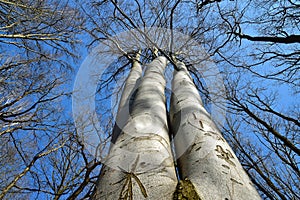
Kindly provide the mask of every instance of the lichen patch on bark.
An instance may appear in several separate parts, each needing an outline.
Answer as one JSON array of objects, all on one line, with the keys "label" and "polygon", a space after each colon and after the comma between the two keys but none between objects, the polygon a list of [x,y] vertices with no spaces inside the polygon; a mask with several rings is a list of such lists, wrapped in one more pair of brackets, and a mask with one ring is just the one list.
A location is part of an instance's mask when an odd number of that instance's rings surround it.
[{"label": "lichen patch on bark", "polygon": [[184,180],[180,180],[177,185],[176,189],[173,196],[173,200],[201,200],[196,191],[194,186],[190,180],[186,178]]}]

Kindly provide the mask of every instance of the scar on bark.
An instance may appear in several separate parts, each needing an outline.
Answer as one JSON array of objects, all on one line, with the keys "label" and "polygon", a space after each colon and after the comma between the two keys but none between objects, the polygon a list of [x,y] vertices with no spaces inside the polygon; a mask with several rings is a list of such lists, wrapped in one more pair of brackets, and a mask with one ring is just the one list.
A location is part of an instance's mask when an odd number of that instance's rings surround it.
[{"label": "scar on bark", "polygon": [[123,169],[119,167],[119,168],[125,175],[126,176],[115,184],[122,182],[124,179],[125,181],[123,185],[119,196],[119,200],[132,200],[133,198],[133,184],[132,179],[135,180],[139,187],[141,192],[146,199],[148,196],[148,195],[144,186],[140,180],[137,176],[138,175],[132,172],[135,171],[139,160],[139,156],[137,156],[131,167],[131,171],[129,172],[128,172]]},{"label": "scar on bark", "polygon": [[217,155],[219,158],[223,159],[230,164],[234,166],[236,166],[234,162],[230,160],[234,158],[232,153],[227,149],[226,148],[226,152],[220,145],[217,145],[215,150],[219,153],[221,154]]},{"label": "scar on bark", "polygon": [[122,188],[119,196],[119,200],[132,200],[133,198],[133,184],[132,179],[134,179],[137,183],[144,197],[147,198],[148,196],[145,188],[142,183],[139,179],[134,173],[130,172],[123,172],[127,175],[124,176],[126,177],[121,180],[122,182],[125,178],[125,181]]}]

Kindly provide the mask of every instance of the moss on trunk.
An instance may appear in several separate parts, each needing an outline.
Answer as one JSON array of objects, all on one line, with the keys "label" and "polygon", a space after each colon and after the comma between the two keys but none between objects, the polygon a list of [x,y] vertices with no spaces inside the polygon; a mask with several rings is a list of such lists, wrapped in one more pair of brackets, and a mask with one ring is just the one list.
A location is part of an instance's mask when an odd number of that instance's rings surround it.
[{"label": "moss on trunk", "polygon": [[201,200],[196,191],[194,186],[190,180],[186,178],[184,180],[180,180],[179,183],[178,183],[175,191],[173,197],[174,200]]}]

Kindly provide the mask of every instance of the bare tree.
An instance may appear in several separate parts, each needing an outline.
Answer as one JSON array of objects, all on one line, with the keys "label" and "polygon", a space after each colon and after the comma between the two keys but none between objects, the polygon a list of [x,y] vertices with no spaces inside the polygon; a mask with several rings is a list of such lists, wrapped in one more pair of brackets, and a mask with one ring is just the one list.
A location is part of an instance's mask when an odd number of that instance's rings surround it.
[{"label": "bare tree", "polygon": [[[185,64],[202,98],[205,109],[210,113],[212,106],[224,101],[222,94],[212,92],[203,73],[211,67],[206,61],[213,61],[222,73],[227,93],[225,107],[227,107],[226,123],[218,128],[229,144],[262,197],[266,199],[300,199],[299,176],[299,107],[297,101],[299,94],[299,4],[291,0],[272,2],[264,0],[250,1],[203,0],[181,1],[145,1],[141,0],[127,1],[101,0],[81,5],[82,15],[77,8],[77,2],[45,1],[0,1],[0,46],[1,50],[0,77],[0,139],[5,145],[1,146],[0,163],[1,167],[0,196],[5,199],[18,198],[29,198],[82,199],[90,197],[95,185],[103,160],[97,160],[87,152],[77,127],[73,125],[67,108],[69,104],[66,80],[71,73],[70,68],[76,53],[72,47],[80,48],[76,35],[83,29],[88,33],[82,39],[91,49],[106,39],[119,46],[120,57],[108,68],[99,85],[97,97],[97,112],[104,134],[102,138],[100,150],[104,157],[113,134],[115,140],[120,131],[115,125],[115,120],[110,110],[117,108],[118,102],[113,108],[107,106],[113,95],[121,96],[122,86],[115,90],[117,80],[129,73],[132,60],[131,52],[138,48],[127,49],[123,40],[116,40],[114,35],[134,29],[139,30],[137,38],[147,42],[141,52],[140,64],[144,65],[152,61],[155,56],[153,49],[157,49],[159,55],[165,57],[172,67],[177,70],[177,59]],[[204,48],[207,53],[199,54],[191,48],[187,52],[185,48],[198,45],[189,43],[190,40],[176,38],[176,31],[189,36]],[[148,32],[150,26],[173,30],[165,34],[155,34]],[[177,192],[182,193],[183,185],[192,186],[191,181],[182,177]],[[168,45],[163,45],[166,38],[152,37],[151,35],[168,35]],[[144,186],[144,180],[132,173],[130,177],[137,177]],[[142,191],[138,189],[135,194]],[[121,123],[120,129],[124,128]]]},{"label": "bare tree", "polygon": [[[76,55],[73,46],[78,42],[77,35],[80,31],[76,26],[81,26],[82,22],[74,6],[68,3],[57,1],[25,1],[0,1],[0,47],[1,51],[0,74],[0,122],[1,154],[1,165],[6,166],[1,168],[0,199],[30,199],[39,198],[44,195],[52,195],[58,197],[68,189],[77,187],[73,185],[80,173],[69,176],[67,180],[72,180],[67,187],[62,189],[64,182],[64,176],[67,176],[62,165],[66,165],[75,153],[80,155],[80,151],[69,147],[70,141],[78,141],[72,138],[76,134],[71,122],[64,110],[62,104],[67,102],[67,98],[71,91],[64,90],[68,79],[67,74],[72,73],[70,64],[61,58],[69,57],[69,63]],[[77,166],[68,164],[73,167],[67,171],[75,170]],[[60,156],[61,160],[53,155],[64,155],[69,157]],[[72,153],[67,154],[66,150],[72,150]],[[59,179],[54,178],[59,175]]]},{"label": "bare tree", "polygon": [[[265,1],[240,1],[167,1],[153,2],[135,1],[130,3],[111,1],[106,1],[95,3],[93,8],[95,12],[92,18],[95,27],[90,33],[95,39],[93,45],[98,41],[108,38],[116,33],[136,28],[142,28],[156,26],[179,30],[183,33],[190,35],[204,47],[211,56],[195,62],[186,62],[191,55],[182,55],[178,54],[178,58],[186,63],[188,70],[191,74],[197,87],[204,98],[204,105],[207,109],[217,99],[211,99],[207,92],[207,88],[196,66],[206,59],[212,59],[218,66],[223,73],[227,94],[228,111],[226,123],[221,129],[222,132],[246,170],[259,192],[264,198],[275,199],[281,198],[286,199],[299,198],[299,187],[297,187],[299,181],[298,156],[299,142],[296,135],[299,130],[298,122],[299,110],[295,100],[298,94],[298,41],[299,23],[296,10],[300,6],[292,1],[269,2]],[[174,62],[169,54],[173,50],[163,51],[159,44],[149,42],[153,47],[157,47],[160,52],[174,65]],[[291,96],[284,106],[282,98]],[[105,6],[107,8],[105,14],[99,10]],[[148,58],[148,55],[142,55],[143,58]]]},{"label": "bare tree", "polygon": [[[295,136],[299,133],[299,107],[296,100],[299,96],[299,26],[298,13],[299,5],[291,1],[280,1],[273,4],[267,1],[249,1],[243,5],[243,10],[239,9],[232,13],[224,12],[220,6],[219,11],[228,27],[228,33],[233,34],[230,51],[222,51],[218,53],[225,62],[223,64],[234,69],[234,73],[227,71],[225,77],[227,87],[230,113],[227,118],[227,122],[224,128],[224,133],[232,145],[245,168],[251,175],[252,179],[264,198],[273,199],[298,199],[300,194],[299,181],[299,137]],[[262,8],[252,13],[253,8]]]},{"label": "bare tree", "polygon": [[204,107],[200,97],[184,64],[179,62],[178,65],[179,71],[174,71],[174,77],[172,82],[173,90],[170,114],[172,131],[175,135],[174,138],[176,154],[178,154],[178,169],[183,179],[190,180],[195,187],[200,199],[260,199],[259,195],[233,152],[221,134]]},{"label": "bare tree", "polygon": [[140,199],[147,198],[154,199],[158,198],[167,199],[171,199],[177,183],[177,181],[173,158],[170,146],[168,130],[164,91],[166,82],[163,75],[164,69],[167,63],[165,57],[158,57],[148,65],[140,84],[136,81],[140,76],[134,76],[134,72],[138,66],[134,66],[125,86],[125,96],[130,86],[130,82],[136,82],[137,86],[136,91],[133,89],[128,96],[126,101],[132,99],[132,106],[126,107],[132,110],[124,128],[111,149],[105,162],[105,166],[102,170],[94,199]]}]

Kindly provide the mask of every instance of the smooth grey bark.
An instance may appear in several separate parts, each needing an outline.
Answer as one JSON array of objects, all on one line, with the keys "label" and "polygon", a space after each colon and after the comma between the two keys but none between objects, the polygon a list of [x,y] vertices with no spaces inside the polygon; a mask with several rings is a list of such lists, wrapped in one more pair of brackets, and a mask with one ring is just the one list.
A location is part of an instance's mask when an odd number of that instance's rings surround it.
[{"label": "smooth grey bark", "polygon": [[130,114],[129,113],[130,109],[136,90],[140,83],[140,81],[142,74],[142,68],[139,62],[140,58],[140,54],[138,52],[134,60],[132,62],[132,67],[128,76],[126,80],[124,88],[122,92],[118,108],[118,111],[116,117],[116,123],[113,129],[112,135],[112,139],[111,141],[115,144],[116,140],[124,127],[128,119]]},{"label": "smooth grey bark", "polygon": [[166,82],[164,78],[164,70],[167,63],[166,58],[162,57],[158,57],[154,61],[147,65],[145,73],[134,97],[129,119],[115,143],[111,148],[108,157],[102,170],[97,184],[97,188],[93,199],[150,199],[172,199],[177,183],[177,179],[170,145],[170,141],[168,133],[167,119],[164,90]]},{"label": "smooth grey bark", "polygon": [[178,64],[179,71],[174,71],[174,75],[172,85],[172,89],[173,93],[171,99],[170,118],[173,134],[176,134],[174,138],[176,157],[179,157],[178,162],[178,166],[179,172],[183,179],[187,179],[191,181],[195,188],[201,200],[252,200],[261,199],[246,173],[239,162],[236,156],[228,144],[222,136],[220,132],[203,106],[200,96],[184,64],[180,62]]}]

